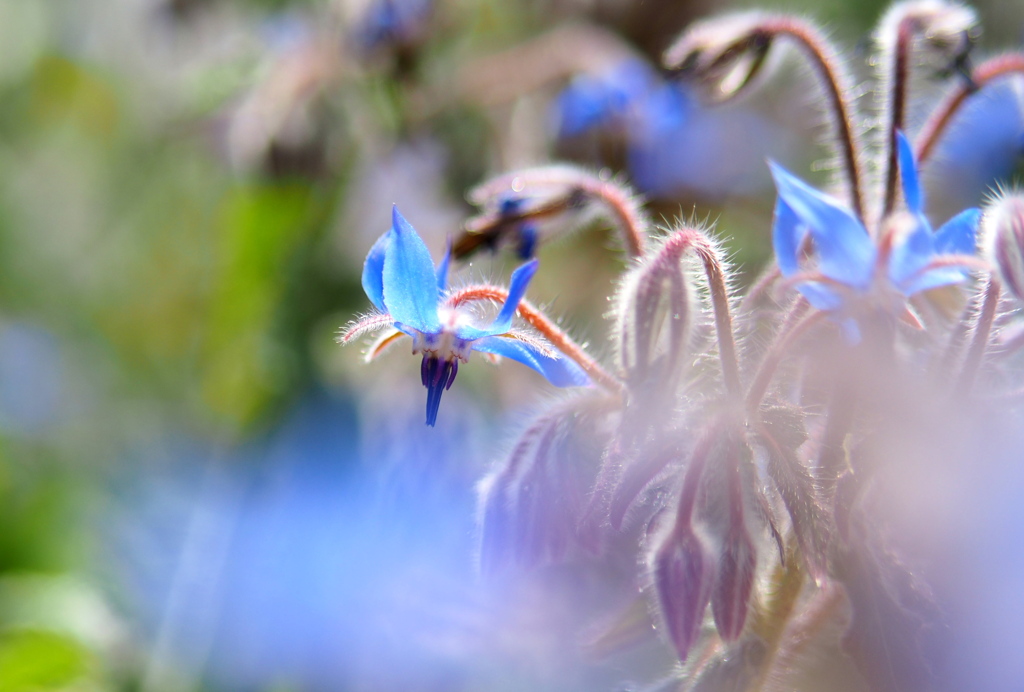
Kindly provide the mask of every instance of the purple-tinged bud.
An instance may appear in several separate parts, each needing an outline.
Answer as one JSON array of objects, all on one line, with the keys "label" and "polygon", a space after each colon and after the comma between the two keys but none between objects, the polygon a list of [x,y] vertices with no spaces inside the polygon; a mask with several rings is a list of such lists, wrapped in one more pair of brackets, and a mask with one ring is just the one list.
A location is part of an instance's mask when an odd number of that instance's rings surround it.
[{"label": "purple-tinged bud", "polygon": [[643,385],[670,388],[686,359],[693,311],[694,294],[687,271],[680,260],[689,248],[692,234],[685,230],[669,236],[658,251],[651,254],[625,276],[615,301],[615,340],[620,368],[633,389]]},{"label": "purple-tinged bud", "polygon": [[663,63],[670,69],[678,71],[682,77],[700,88],[709,102],[718,103],[735,98],[748,89],[761,73],[775,34],[762,28],[766,15],[759,12],[742,12],[709,19],[692,24],[663,55]]},{"label": "purple-tinged bud", "polygon": [[506,566],[516,565],[527,568],[560,560],[573,550],[587,547],[580,536],[579,525],[590,480],[583,470],[592,466],[591,452],[596,453],[600,446],[590,444],[598,436],[591,426],[593,406],[604,405],[605,399],[589,399],[582,395],[562,402],[535,420],[520,436],[508,457],[479,484],[478,514],[481,532],[480,568],[483,573],[494,573]]},{"label": "purple-tinged bud", "polygon": [[722,547],[711,598],[712,610],[718,632],[724,641],[729,642],[736,640],[742,632],[747,617],[756,568],[756,548],[747,530],[741,526],[730,533]]},{"label": "purple-tinged bud", "polygon": [[714,569],[705,543],[687,522],[684,526],[676,526],[656,550],[652,562],[653,576],[661,614],[672,642],[681,661],[685,661],[691,649],[699,637],[706,608],[711,598],[711,588]]},{"label": "purple-tinged bud", "polygon": [[997,269],[1004,285],[1010,293],[1020,301],[1024,301],[1024,192],[1014,191],[999,197],[985,209],[981,225],[987,258]]}]

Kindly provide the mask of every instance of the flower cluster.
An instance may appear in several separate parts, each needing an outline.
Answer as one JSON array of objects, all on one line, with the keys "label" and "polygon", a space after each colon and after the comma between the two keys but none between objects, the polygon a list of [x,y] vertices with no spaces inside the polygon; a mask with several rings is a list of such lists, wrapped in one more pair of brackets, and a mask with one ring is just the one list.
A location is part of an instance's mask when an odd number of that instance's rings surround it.
[{"label": "flower cluster", "polygon": [[[684,33],[665,55],[666,67],[711,107],[750,92],[767,79],[780,42],[795,45],[824,96],[836,166],[826,193],[776,163],[767,164],[776,186],[774,220],[763,225],[771,236],[775,261],[743,291],[712,228],[683,223],[657,233],[628,187],[606,177],[559,164],[513,172],[483,183],[468,196],[480,209],[454,241],[454,258],[510,246],[526,263],[514,272],[507,290],[492,285],[447,290],[448,257],[435,269],[422,242],[396,210],[392,229],[369,251],[362,283],[377,312],[350,327],[344,342],[369,329],[388,328],[369,356],[402,335],[412,337],[412,354],[422,354],[428,425],[434,424],[441,395],[472,350],[518,359],[558,386],[581,386],[540,412],[480,485],[481,562],[487,572],[509,564],[529,569],[550,562],[636,551],[644,567],[636,582],[652,606],[652,618],[680,661],[681,689],[792,689],[801,684],[808,650],[834,664],[822,688],[847,686],[851,662],[870,690],[930,690],[934,659],[923,647],[921,634],[937,621],[913,573],[897,559],[888,523],[897,515],[890,487],[922,458],[955,467],[964,421],[993,397],[1014,397],[1021,378],[1009,365],[1024,339],[1007,306],[1024,298],[1024,206],[1020,193],[1002,193],[984,209],[970,207],[933,226],[922,182],[961,107],[995,79],[1024,74],[1024,60],[996,59],[971,70],[967,57],[978,31],[974,13],[941,0],[897,4],[880,25],[875,63],[883,73],[876,113],[860,113],[842,61],[819,29],[801,17],[751,12],[703,21]],[[555,237],[602,224],[618,235],[629,261],[610,304],[613,361],[603,366],[522,296],[535,271],[552,271],[541,246]],[[661,88],[641,67],[578,79],[559,97],[564,135],[634,115]],[[907,134],[913,67],[924,65],[933,79],[948,79],[950,92],[917,133]],[[502,305],[485,327],[466,308],[480,300]],[[885,124],[875,141],[866,142],[864,120]],[[533,328],[529,333],[512,329],[516,315]],[[975,255],[980,235],[988,257]]]}]

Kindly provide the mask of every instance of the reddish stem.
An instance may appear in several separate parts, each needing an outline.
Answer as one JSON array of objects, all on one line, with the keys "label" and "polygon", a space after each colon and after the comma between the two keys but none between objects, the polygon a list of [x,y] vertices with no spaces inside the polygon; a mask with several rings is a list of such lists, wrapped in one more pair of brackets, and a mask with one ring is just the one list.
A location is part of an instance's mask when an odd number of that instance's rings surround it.
[{"label": "reddish stem", "polygon": [[999,78],[1024,73],[1024,53],[1012,53],[993,58],[984,62],[972,71],[970,83],[961,83],[959,87],[947,96],[943,102],[934,110],[917,138],[916,157],[919,167],[934,154],[935,147],[956,114],[970,96]]},{"label": "reddish stem", "polygon": [[[592,358],[565,332],[558,327],[540,310],[525,300],[521,300],[517,308],[517,314],[547,339],[556,349],[575,362],[597,383],[614,393],[623,391],[622,383],[602,368],[600,364]],[[451,308],[470,302],[484,300],[503,303],[508,299],[508,290],[499,287],[487,285],[477,285],[459,289],[449,296],[446,302]]]}]

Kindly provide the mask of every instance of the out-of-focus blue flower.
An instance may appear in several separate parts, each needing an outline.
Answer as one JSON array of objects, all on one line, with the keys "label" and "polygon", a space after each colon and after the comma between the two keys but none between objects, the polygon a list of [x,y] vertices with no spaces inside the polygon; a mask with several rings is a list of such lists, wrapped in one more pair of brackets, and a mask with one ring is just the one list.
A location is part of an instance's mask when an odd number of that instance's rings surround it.
[{"label": "out-of-focus blue flower", "polygon": [[[626,60],[603,72],[577,75],[561,93],[557,100],[559,135],[563,137],[578,136],[598,127],[620,126],[628,129],[649,118],[677,120],[683,116],[683,98],[676,88],[661,81],[646,64],[638,60]],[[668,92],[675,92],[676,99]]]},{"label": "out-of-focus blue flower", "polygon": [[[880,306],[905,310],[903,299],[921,291],[959,282],[967,278],[966,269],[971,265],[964,256],[973,254],[980,211],[974,208],[963,211],[934,232],[923,212],[924,203],[911,148],[903,134],[898,133],[899,155],[903,192],[909,214],[909,224],[885,223],[878,245],[850,210],[833,198],[817,191],[776,164],[770,164],[778,190],[773,231],[773,243],[778,265],[783,275],[794,280],[799,291],[818,309],[835,313],[852,341],[859,340],[855,315],[871,298]],[[801,266],[801,247],[808,232],[813,240],[818,265],[809,271]]]},{"label": "out-of-focus blue flower", "polygon": [[362,284],[368,297],[381,314],[370,315],[352,326],[342,338],[346,341],[361,333],[390,326],[396,331],[384,337],[383,346],[404,334],[413,339],[413,355],[423,353],[421,379],[428,391],[426,423],[434,426],[442,393],[451,387],[457,374],[459,361],[466,363],[472,350],[507,357],[529,366],[542,374],[555,386],[582,386],[589,383],[589,378],[577,364],[528,335],[512,330],[512,320],[538,264],[537,259],[523,265],[512,274],[506,301],[490,325],[482,328],[473,324],[473,316],[445,302],[449,255],[435,268],[423,240],[395,207],[392,226],[371,248],[364,265]]},{"label": "out-of-focus blue flower", "polygon": [[363,16],[356,29],[356,38],[363,49],[369,51],[385,45],[402,45],[416,42],[423,31],[433,9],[434,0],[374,0]]}]

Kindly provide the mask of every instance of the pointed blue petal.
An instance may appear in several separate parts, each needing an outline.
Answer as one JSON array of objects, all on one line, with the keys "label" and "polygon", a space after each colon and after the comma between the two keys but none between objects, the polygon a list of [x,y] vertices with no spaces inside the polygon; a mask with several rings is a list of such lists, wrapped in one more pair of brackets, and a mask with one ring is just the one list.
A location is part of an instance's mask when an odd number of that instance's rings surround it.
[{"label": "pointed blue petal", "polygon": [[455,333],[459,338],[469,341],[502,334],[509,331],[516,310],[538,266],[538,260],[534,259],[515,270],[511,276],[508,296],[499,313],[489,327],[481,328],[466,325],[458,327]]},{"label": "pointed blue petal", "polygon": [[555,357],[547,355],[535,346],[516,339],[499,336],[489,336],[471,344],[473,350],[500,355],[527,365],[543,375],[554,385],[559,387],[584,386],[590,384],[590,379],[582,369],[572,360],[559,354]]},{"label": "pointed blue petal", "polygon": [[919,274],[900,288],[901,292],[908,297],[919,292],[962,282],[968,278],[968,272],[964,269],[948,266],[928,270]]},{"label": "pointed blue petal", "polygon": [[833,287],[819,282],[808,281],[797,284],[797,289],[808,301],[811,305],[819,310],[826,311],[832,311],[840,308],[843,302],[842,297]]},{"label": "pointed blue petal", "polygon": [[954,254],[973,255],[976,250],[976,233],[981,216],[980,209],[972,208],[960,213],[945,223],[935,234],[935,243],[936,251],[941,254]]},{"label": "pointed blue petal", "polygon": [[919,278],[921,272],[932,260],[936,254],[934,237],[926,221],[923,216],[918,215],[913,229],[893,248],[889,258],[888,275],[891,282],[905,295],[909,295],[908,290],[911,284]]},{"label": "pointed blue petal", "polygon": [[492,326],[493,329],[500,329],[497,333],[503,333],[509,330],[516,310],[526,291],[529,284],[536,272],[539,264],[536,258],[516,269],[511,276],[508,296]]},{"label": "pointed blue petal", "polygon": [[770,162],[780,199],[789,207],[797,218],[810,229],[815,245],[819,271],[827,277],[857,288],[866,288],[873,275],[877,252],[875,246],[862,225],[848,210],[829,197],[812,188],[774,163]]},{"label": "pointed blue petal", "polygon": [[799,251],[807,230],[790,206],[780,197],[776,203],[772,233],[773,246],[778,266],[783,275],[789,277],[799,272]]},{"label": "pointed blue petal", "polygon": [[452,238],[449,236],[446,243],[446,251],[444,256],[438,265],[436,271],[437,284],[439,297],[443,294],[447,287],[447,281],[452,251]]},{"label": "pointed blue petal", "polygon": [[438,299],[437,280],[433,264],[426,246],[413,228],[401,215],[395,206],[393,210],[393,226],[389,234],[392,238],[385,254],[383,270],[383,301],[387,310],[396,321],[423,333],[437,333],[440,329],[437,308]]},{"label": "pointed blue petal", "polygon": [[391,241],[391,235],[390,231],[381,236],[374,244],[370,250],[365,260],[362,275],[362,286],[366,294],[376,308],[382,312],[386,312],[383,296],[383,271],[386,251]]},{"label": "pointed blue petal", "polygon": [[904,196],[908,209],[914,214],[921,214],[924,207],[924,201],[918,178],[912,147],[902,131],[898,130],[896,134],[901,178]]}]

